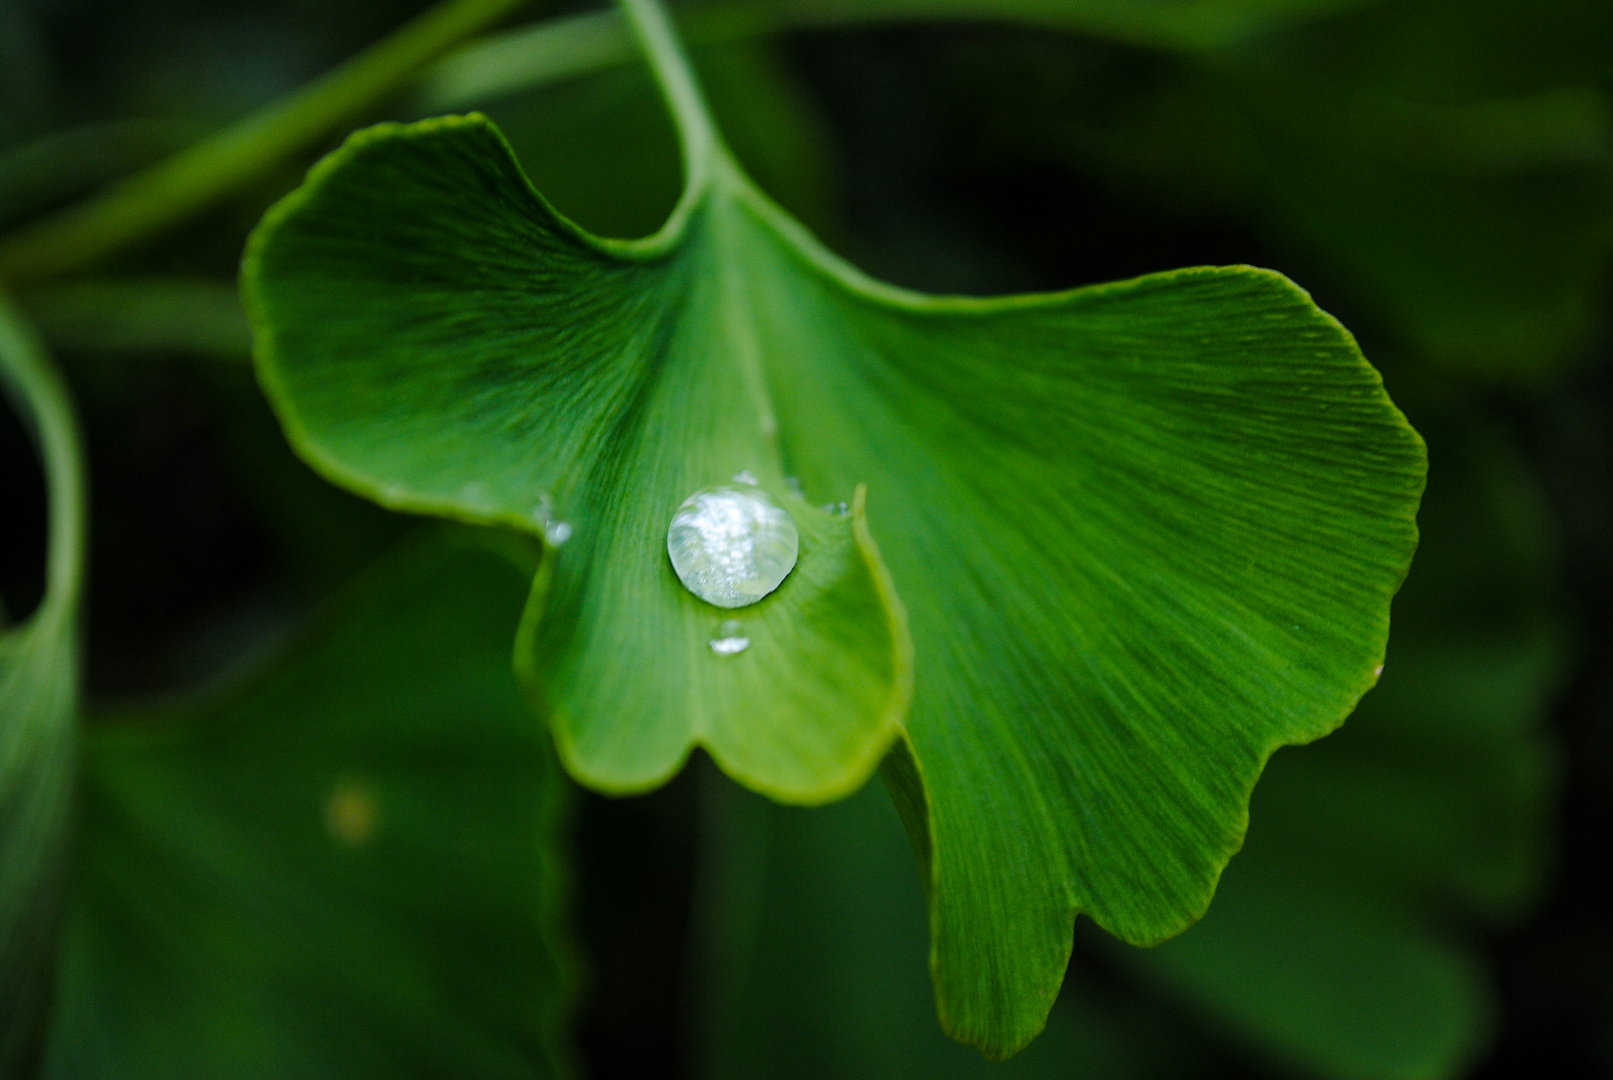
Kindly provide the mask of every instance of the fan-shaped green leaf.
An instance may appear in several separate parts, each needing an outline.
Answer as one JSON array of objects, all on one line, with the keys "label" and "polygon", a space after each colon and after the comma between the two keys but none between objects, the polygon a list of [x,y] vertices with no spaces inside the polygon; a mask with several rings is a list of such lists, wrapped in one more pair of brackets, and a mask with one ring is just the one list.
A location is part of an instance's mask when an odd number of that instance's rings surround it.
[{"label": "fan-shaped green leaf", "polygon": [[[778,797],[813,802],[852,790],[896,734],[906,675],[902,607],[906,607],[918,673],[894,777],[927,866],[938,998],[947,1030],[998,1055],[1015,1051],[1038,1031],[1061,982],[1077,910],[1132,942],[1161,941],[1197,917],[1242,835],[1249,789],[1274,748],[1331,731],[1372,683],[1383,652],[1389,604],[1414,547],[1423,450],[1346,332],[1280,275],[1244,267],[1180,271],[1071,293],[990,300],[924,297],[870,281],[826,252],[748,182],[720,144],[656,8],[631,3],[683,135],[689,187],[668,225],[645,242],[601,241],[563,220],[528,185],[498,133],[477,116],[359,133],[266,218],[250,245],[243,278],[262,378],[296,446],[326,474],[389,505],[540,530],[558,513],[571,531],[534,590],[518,663],[552,711],[557,740],[573,773],[606,790],[637,789],[667,776],[696,743],[745,784]],[[803,524],[801,566],[770,599],[738,614],[772,647],[721,659],[704,647],[721,615],[681,588],[662,550],[668,521],[684,496],[746,468]],[[846,500],[866,481],[868,517],[822,518],[786,492],[791,476],[816,500]],[[871,539],[877,537],[903,604],[887,588]]]}]

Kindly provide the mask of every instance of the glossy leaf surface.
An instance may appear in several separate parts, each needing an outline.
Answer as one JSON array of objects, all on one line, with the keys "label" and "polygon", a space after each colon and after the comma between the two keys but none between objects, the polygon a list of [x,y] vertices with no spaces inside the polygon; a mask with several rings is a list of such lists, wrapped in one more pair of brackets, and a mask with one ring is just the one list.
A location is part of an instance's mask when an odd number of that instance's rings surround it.
[{"label": "glossy leaf surface", "polygon": [[[749,184],[700,117],[697,91],[662,69],[682,125],[690,184],[671,222],[647,242],[600,241],[563,220],[528,185],[498,133],[478,117],[370,129],[327,160],[261,225],[246,259],[245,292],[258,336],[258,369],[296,446],[326,475],[392,506],[539,529],[551,506],[573,529],[535,588],[517,661],[551,711],[558,745],[572,774],[606,790],[635,790],[663,780],[697,743],[747,786],[788,801],[817,802],[855,789],[896,734],[905,692],[904,608],[917,671],[897,777],[931,885],[932,959],[944,1027],[993,1054],[1011,1053],[1037,1033],[1061,981],[1077,910],[1130,941],[1161,941],[1196,918],[1242,834],[1248,792],[1272,749],[1331,731],[1372,683],[1387,631],[1387,607],[1413,548],[1423,449],[1346,333],[1281,276],[1244,267],[1182,271],[1072,293],[991,300],[922,297],[870,281],[827,253]],[[794,476],[814,502],[846,500],[866,482],[867,516],[819,517],[802,501],[788,502],[803,530],[801,566],[771,598],[739,614],[772,646],[721,660],[705,647],[719,616],[679,587],[663,553],[666,524],[683,496],[747,468],[782,502]]]},{"label": "glossy leaf surface", "polygon": [[522,1078],[567,1075],[571,956],[560,925],[566,871],[559,847],[566,784],[508,669],[508,643],[519,615],[520,577],[499,557],[417,538],[374,566],[333,599],[316,628],[262,670],[207,701],[102,721],[86,735],[79,861],[59,971],[45,1076],[170,1079],[187,1077]]}]

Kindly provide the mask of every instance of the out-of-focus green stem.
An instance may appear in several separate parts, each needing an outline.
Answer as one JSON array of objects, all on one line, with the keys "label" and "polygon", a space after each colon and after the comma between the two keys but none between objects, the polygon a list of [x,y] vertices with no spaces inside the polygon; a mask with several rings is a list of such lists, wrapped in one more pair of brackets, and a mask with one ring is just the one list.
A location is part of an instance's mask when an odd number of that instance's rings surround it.
[{"label": "out-of-focus green stem", "polygon": [[103,194],[0,241],[0,281],[20,284],[80,270],[187,217],[255,177],[267,167],[306,146],[406,81],[418,68],[462,40],[493,25],[528,0],[447,0],[314,82],[178,154],[118,184]]},{"label": "out-of-focus green stem", "polygon": [[86,503],[83,455],[76,417],[64,379],[47,355],[42,341],[5,292],[0,290],[0,384],[15,398],[20,414],[33,426],[46,473],[49,498],[49,533],[45,598],[35,618],[45,620],[67,618],[77,605],[83,574]]}]

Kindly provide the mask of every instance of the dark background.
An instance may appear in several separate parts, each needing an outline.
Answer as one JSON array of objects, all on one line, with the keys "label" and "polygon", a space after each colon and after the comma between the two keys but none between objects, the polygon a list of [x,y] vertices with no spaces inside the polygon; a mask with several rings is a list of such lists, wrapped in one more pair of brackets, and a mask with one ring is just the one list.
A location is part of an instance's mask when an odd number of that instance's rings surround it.
[{"label": "dark background", "polygon": [[[1000,25],[913,25],[791,33],[766,58],[800,128],[788,137],[733,140],[762,183],[843,253],[877,276],[927,291],[979,293],[1054,290],[1195,264],[1254,263],[1286,272],[1354,332],[1415,424],[1456,417],[1502,447],[1540,499],[1532,524],[1547,540],[1545,577],[1532,591],[1560,634],[1560,662],[1537,716],[1559,750],[1542,878],[1533,899],[1499,921],[1449,914],[1494,974],[1500,1005],[1492,1042],[1471,1076],[1613,1076],[1613,661],[1613,395],[1606,257],[1613,233],[1613,133],[1563,160],[1527,158],[1481,181],[1433,169],[1425,191],[1397,176],[1398,137],[1370,104],[1344,119],[1307,101],[1372,101],[1363,84],[1446,105],[1570,89],[1607,101],[1613,37],[1599,5],[1385,3],[1280,35],[1280,43],[1198,59],[1078,34]],[[246,370],[171,352],[111,357],[61,349],[88,431],[93,497],[87,681],[94,702],[120,702],[199,683],[261,646],[404,530],[404,523],[325,487],[291,459]],[[43,182],[0,170],[0,226],[59,206],[294,87],[396,26],[422,4],[214,0],[0,0],[0,156],[59,134],[112,123],[80,165]],[[574,913],[591,972],[578,1027],[583,1054],[595,1077],[696,1075],[699,1056],[700,805],[711,778],[696,767],[655,795],[625,801],[582,795],[576,812]],[[676,189],[666,123],[634,105],[594,119],[560,88],[553,96],[494,107],[544,190],[586,224],[617,233],[652,228]],[[1071,982],[1142,1015],[1184,1047],[1160,1075],[1293,1075],[1179,1000],[1146,990],[1094,935],[1078,934]],[[23,426],[0,410],[0,594],[14,617],[38,602],[45,522],[43,486]],[[306,159],[135,252],[112,270],[232,279],[244,235],[270,200],[294,184]],[[1541,293],[1517,345],[1504,328],[1519,279]],[[607,134],[566,144],[575,158],[557,165],[553,150],[570,117]],[[1493,349],[1418,314],[1442,305]],[[1325,149],[1288,152],[1272,131],[1299,131]],[[1272,98],[1294,115],[1266,120],[1246,96]],[[1309,198],[1321,175],[1350,189]],[[1399,241],[1371,247],[1374,228]]]}]

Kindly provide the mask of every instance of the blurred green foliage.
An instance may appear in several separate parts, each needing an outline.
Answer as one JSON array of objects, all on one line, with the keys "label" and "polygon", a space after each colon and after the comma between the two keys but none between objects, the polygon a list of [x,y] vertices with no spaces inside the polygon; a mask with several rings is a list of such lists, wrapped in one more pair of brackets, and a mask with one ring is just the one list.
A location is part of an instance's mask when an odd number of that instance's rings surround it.
[{"label": "blurred green foliage", "polygon": [[429,536],[409,539],[328,600],[296,641],[198,698],[101,719],[86,741],[80,799],[78,859],[43,1073],[50,1077],[536,1077],[568,1074],[572,950],[563,925],[568,876],[562,852],[568,795],[547,739],[530,718],[506,662],[524,578],[499,556]]},{"label": "blurred green foliage", "polygon": [[[696,58],[733,147],[763,187],[858,264],[916,286],[998,291],[1063,286],[1200,261],[1254,261],[1289,272],[1354,329],[1431,446],[1423,548],[1399,601],[1384,680],[1338,736],[1277,755],[1255,797],[1249,841],[1204,923],[1155,952],[1130,951],[1085,928],[1048,1030],[1017,1060],[992,1067],[939,1034],[925,964],[923,897],[899,824],[878,787],[822,811],[779,810],[702,775],[698,826],[686,790],[623,805],[580,800],[584,868],[572,914],[594,963],[584,1000],[643,1006],[580,1016],[581,1055],[595,1075],[1437,1076],[1613,1070],[1613,933],[1606,910],[1607,667],[1613,519],[1597,454],[1613,449],[1613,397],[1606,375],[1611,9],[1587,0],[1376,0],[1224,38],[1151,37],[1098,21],[1059,30],[1008,9],[966,27],[804,4],[702,44]],[[288,455],[242,372],[192,358],[237,354],[241,323],[225,296],[246,231],[307,159],[270,168],[221,204],[100,268],[19,297],[58,349],[87,419],[95,508],[88,676],[91,700],[78,801],[80,836],[49,1041],[33,1047],[63,1075],[219,1075],[286,1060],[278,1075],[536,1075],[574,1053],[558,1035],[566,946],[554,921],[552,763],[505,696],[508,596],[489,557],[418,544],[342,587],[400,526],[322,485]],[[0,2],[0,227],[36,220],[297,86],[402,23],[420,4]],[[586,225],[613,236],[653,229],[677,195],[676,143],[641,73],[612,66],[480,102],[511,136],[537,186]],[[44,593],[45,494],[24,427],[0,416],[0,593],[20,623]],[[365,678],[483,704],[473,711],[403,699],[385,716],[343,704],[342,641]],[[178,704],[111,700],[197,681],[249,655],[256,670]],[[374,846],[345,847],[328,822],[382,791]],[[415,116],[409,93],[359,120]],[[20,879],[8,847],[0,898]]]},{"label": "blurred green foliage", "polygon": [[43,595],[35,609],[11,626],[4,606],[0,604],[0,869],[0,1071],[18,1070],[28,1061],[39,1024],[47,1013],[53,954],[67,860],[79,690],[79,608],[84,571],[82,450],[67,388],[46,355],[44,344],[5,297],[0,294],[0,384],[29,427],[46,473],[50,514]]}]

